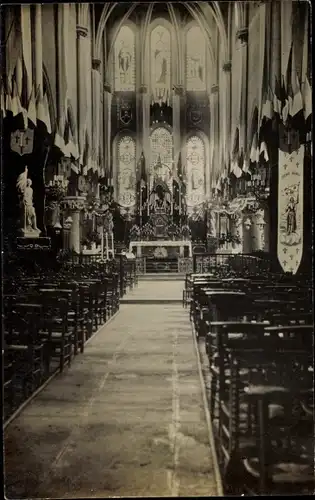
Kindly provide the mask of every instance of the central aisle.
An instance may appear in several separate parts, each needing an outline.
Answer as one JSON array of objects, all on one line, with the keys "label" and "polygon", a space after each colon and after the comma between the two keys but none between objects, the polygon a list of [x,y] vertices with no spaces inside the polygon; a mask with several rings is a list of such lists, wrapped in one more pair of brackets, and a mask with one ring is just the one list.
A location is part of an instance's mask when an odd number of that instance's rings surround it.
[{"label": "central aisle", "polygon": [[[75,359],[70,369],[56,378],[40,393],[8,428],[5,434],[6,486],[6,497],[56,498],[129,496],[209,496],[221,494],[217,484],[198,368],[198,363],[187,312],[180,305],[122,304],[117,316],[97,334],[86,347],[84,354]],[[146,283],[140,283],[139,288],[145,287]]]}]

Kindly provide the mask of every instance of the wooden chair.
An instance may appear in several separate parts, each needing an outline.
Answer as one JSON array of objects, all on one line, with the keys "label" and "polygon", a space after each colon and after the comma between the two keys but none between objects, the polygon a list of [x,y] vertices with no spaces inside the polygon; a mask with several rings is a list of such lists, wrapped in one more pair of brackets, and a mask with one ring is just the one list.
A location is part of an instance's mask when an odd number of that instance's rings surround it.
[{"label": "wooden chair", "polygon": [[[282,437],[287,439],[290,447],[290,434],[289,430],[292,426],[292,416],[291,399],[286,397],[287,394],[308,393],[312,384],[312,379],[309,375],[308,368],[311,358],[305,342],[304,334],[308,331],[308,341],[310,337],[310,329],[294,325],[287,328],[288,335],[280,336],[286,327],[265,327],[265,334],[260,343],[260,347],[256,352],[243,340],[238,339],[233,341],[234,345],[230,346],[231,386],[228,406],[225,406],[225,412],[229,419],[229,449],[226,455],[227,461],[225,476],[229,494],[243,494],[244,483],[248,481],[248,487],[252,494],[254,485],[258,494],[272,493],[271,483],[268,478],[268,468],[271,463],[270,453],[266,459],[265,451],[272,441],[276,453],[271,460],[276,463],[278,459],[277,454],[282,451],[278,444]],[[246,402],[247,422],[251,421],[253,425],[247,426],[248,436],[255,439],[247,448],[241,447],[242,439],[240,411],[241,401]],[[255,377],[247,379],[247,388],[240,384],[240,368],[256,368]],[[258,476],[254,471],[253,464],[257,462],[258,456],[260,465]],[[237,474],[241,477],[242,486],[237,478]],[[281,490],[285,494],[291,490]],[[294,352],[294,361],[292,364],[292,356]],[[286,432],[281,431],[285,426]],[[301,482],[305,481],[300,476]],[[277,481],[281,483],[278,476]],[[269,426],[267,431],[267,421]]]},{"label": "wooden chair", "polygon": [[66,363],[70,366],[72,358],[72,343],[71,332],[69,332],[68,323],[69,301],[52,295],[43,294],[44,303],[43,307],[45,316],[44,318],[43,329],[41,332],[41,337],[45,339],[46,355],[46,361],[49,367],[52,358],[57,358],[59,362],[58,369],[62,372]]}]

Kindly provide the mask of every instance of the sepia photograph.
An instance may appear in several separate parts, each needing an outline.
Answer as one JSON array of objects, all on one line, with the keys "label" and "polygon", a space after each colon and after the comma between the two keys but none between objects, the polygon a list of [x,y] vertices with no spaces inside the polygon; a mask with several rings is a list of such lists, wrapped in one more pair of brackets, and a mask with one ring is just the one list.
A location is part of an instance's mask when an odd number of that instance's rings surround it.
[{"label": "sepia photograph", "polygon": [[5,500],[158,497],[217,497],[315,495],[313,240],[312,103],[312,4],[307,0],[212,1],[169,1],[42,3],[1,4],[0,120],[1,154],[2,457]]}]

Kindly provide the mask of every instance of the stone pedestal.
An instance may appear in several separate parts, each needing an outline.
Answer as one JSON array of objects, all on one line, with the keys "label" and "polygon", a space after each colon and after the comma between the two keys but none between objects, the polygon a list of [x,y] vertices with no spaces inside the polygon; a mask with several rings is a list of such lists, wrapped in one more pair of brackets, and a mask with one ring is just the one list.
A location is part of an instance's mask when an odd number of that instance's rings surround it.
[{"label": "stone pedestal", "polygon": [[72,219],[72,225],[69,231],[65,242],[68,246],[68,249],[73,251],[80,254],[81,248],[81,243],[80,241],[81,237],[80,216],[80,212],[84,209],[85,205],[85,197],[81,196],[68,196],[63,201],[63,206],[71,217]]},{"label": "stone pedestal", "polygon": [[20,229],[20,233],[22,237],[27,238],[32,238],[30,239],[39,238],[41,232],[39,229],[35,230],[36,229],[22,228],[24,229]]}]

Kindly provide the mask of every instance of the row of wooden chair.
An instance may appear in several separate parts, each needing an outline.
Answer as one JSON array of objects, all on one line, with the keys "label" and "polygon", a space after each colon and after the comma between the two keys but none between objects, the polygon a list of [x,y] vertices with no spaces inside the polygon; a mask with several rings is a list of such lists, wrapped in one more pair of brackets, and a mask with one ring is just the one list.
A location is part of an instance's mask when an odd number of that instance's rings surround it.
[{"label": "row of wooden chair", "polygon": [[189,280],[191,289],[190,312],[200,346],[204,345],[210,374],[209,405],[217,441],[217,446],[226,494],[265,494],[308,493],[314,489],[314,476],[312,467],[314,456],[312,392],[312,352],[313,332],[312,305],[309,288],[303,284],[273,276],[267,280],[262,277],[222,279],[212,276],[191,276]]},{"label": "row of wooden chair", "polygon": [[4,419],[8,418],[13,412],[57,370],[63,371],[64,367],[70,365],[74,356],[84,352],[84,345],[94,332],[118,311],[120,302],[120,278],[118,272],[111,272],[96,263],[88,266],[76,265],[67,267],[58,272],[48,272],[43,276],[29,276],[7,282],[4,287],[3,334],[4,398],[5,406]]}]

